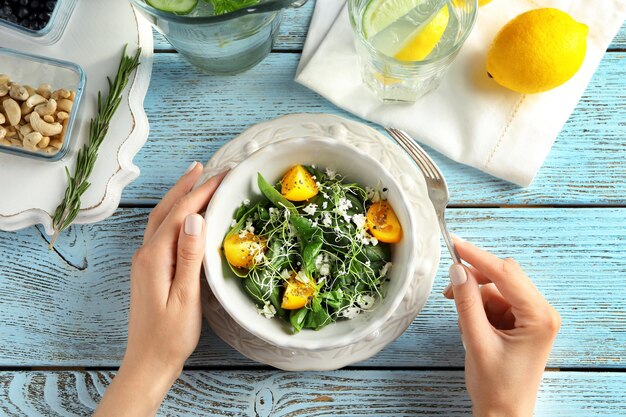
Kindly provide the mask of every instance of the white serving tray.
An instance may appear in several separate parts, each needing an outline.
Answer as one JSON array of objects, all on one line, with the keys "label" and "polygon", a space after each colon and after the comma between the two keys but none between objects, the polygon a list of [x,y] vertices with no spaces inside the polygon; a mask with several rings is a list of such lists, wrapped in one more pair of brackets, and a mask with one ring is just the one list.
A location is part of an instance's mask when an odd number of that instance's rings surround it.
[{"label": "white serving tray", "polygon": [[72,133],[71,146],[65,157],[56,162],[41,161],[0,153],[0,176],[4,179],[0,184],[0,230],[15,230],[41,223],[48,234],[52,234],[52,215],[63,197],[67,182],[65,171],[66,166],[73,172],[78,151],[88,139],[90,119],[96,115],[98,91],[108,93],[107,76],[114,77],[124,45],[128,43],[127,52],[132,55],[140,45],[142,51],[140,67],[130,80],[121,104],[112,121],[90,179],[91,186],[82,198],[82,207],[75,223],[90,223],[102,220],[111,215],[118,206],[123,188],[139,176],[139,168],[132,163],[133,158],[146,141],[149,130],[148,121],[143,108],[143,102],[150,80],[153,50],[152,30],[148,22],[136,14],[128,0],[111,0],[105,1],[85,0],[78,3],[61,39],[54,45],[46,46],[15,35],[7,29],[0,30],[0,46],[35,54],[74,62],[82,66],[86,73],[87,82],[76,124]]}]

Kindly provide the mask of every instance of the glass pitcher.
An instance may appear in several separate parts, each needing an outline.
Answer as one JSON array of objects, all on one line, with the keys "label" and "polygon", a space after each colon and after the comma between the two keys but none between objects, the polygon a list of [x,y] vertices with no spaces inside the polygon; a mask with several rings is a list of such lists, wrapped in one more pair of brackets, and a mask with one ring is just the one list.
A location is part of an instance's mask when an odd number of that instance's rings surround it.
[{"label": "glass pitcher", "polygon": [[179,15],[154,9],[143,0],[130,0],[140,14],[147,18],[156,29],[167,38],[171,45],[189,61],[207,73],[219,75],[232,75],[248,70],[263,60],[271,51],[277,37],[284,8],[301,7],[308,0],[262,0],[258,4],[221,15],[212,15],[212,6],[203,0],[199,0],[197,8],[188,15]]}]

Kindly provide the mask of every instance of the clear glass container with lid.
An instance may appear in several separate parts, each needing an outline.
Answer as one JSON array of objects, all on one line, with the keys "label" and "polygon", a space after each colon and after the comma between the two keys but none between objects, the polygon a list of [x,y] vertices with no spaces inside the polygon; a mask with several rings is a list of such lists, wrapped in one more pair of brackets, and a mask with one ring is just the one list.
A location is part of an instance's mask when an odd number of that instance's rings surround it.
[{"label": "clear glass container with lid", "polygon": [[[79,0],[15,0],[8,2],[3,2],[4,6],[0,7],[0,34],[7,33],[12,33],[23,38],[27,38],[44,45],[50,45],[56,43],[61,37],[69,21],[73,11]],[[28,17],[27,11],[45,15],[37,17],[41,20],[47,21],[44,26],[38,29],[34,29],[19,21]]]}]

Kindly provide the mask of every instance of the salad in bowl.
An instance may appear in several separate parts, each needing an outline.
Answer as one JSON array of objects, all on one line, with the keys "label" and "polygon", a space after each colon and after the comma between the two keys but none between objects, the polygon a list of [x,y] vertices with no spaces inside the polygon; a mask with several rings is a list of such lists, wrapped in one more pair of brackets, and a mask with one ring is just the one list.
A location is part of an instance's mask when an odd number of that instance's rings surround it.
[{"label": "salad in bowl", "polygon": [[249,154],[228,172],[209,204],[205,216],[207,229],[204,269],[213,298],[234,321],[223,326],[238,325],[242,330],[275,346],[296,350],[319,351],[346,346],[368,337],[374,337],[400,304],[415,275],[420,252],[417,241],[416,219],[407,197],[397,181],[377,160],[348,143],[324,137],[305,137],[276,141]]},{"label": "salad in bowl", "polygon": [[237,210],[223,242],[223,254],[233,273],[242,280],[242,287],[259,309],[259,313],[269,319],[276,317],[290,323],[293,332],[309,329],[318,330],[338,320],[354,319],[360,313],[375,309],[378,301],[385,297],[385,283],[392,264],[391,259],[392,245],[402,240],[402,228],[392,206],[385,198],[387,190],[380,183],[375,187],[367,187],[355,182],[347,182],[343,176],[332,169],[298,164],[289,168],[277,184],[270,184],[261,173],[257,173],[257,184],[262,196],[254,200],[245,199]]}]

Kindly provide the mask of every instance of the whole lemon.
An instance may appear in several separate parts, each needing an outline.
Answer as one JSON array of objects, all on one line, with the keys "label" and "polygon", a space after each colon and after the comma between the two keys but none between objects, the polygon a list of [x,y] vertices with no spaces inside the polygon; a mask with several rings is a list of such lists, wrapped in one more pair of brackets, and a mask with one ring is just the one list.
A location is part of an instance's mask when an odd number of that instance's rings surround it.
[{"label": "whole lemon", "polygon": [[582,64],[586,53],[586,38],[589,27],[576,21],[568,14],[553,8],[542,8],[523,13],[508,22],[497,34],[489,49],[486,62],[488,74],[501,85],[514,91],[527,94],[547,91],[564,83],[576,73]]}]

